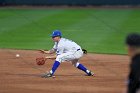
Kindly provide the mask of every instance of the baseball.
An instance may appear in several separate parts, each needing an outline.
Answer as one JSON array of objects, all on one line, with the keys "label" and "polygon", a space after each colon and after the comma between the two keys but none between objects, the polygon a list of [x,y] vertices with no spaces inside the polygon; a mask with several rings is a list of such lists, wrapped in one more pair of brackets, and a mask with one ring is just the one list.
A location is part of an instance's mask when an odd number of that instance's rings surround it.
[{"label": "baseball", "polygon": [[16,54],[16,57],[20,57],[20,55],[18,54]]}]

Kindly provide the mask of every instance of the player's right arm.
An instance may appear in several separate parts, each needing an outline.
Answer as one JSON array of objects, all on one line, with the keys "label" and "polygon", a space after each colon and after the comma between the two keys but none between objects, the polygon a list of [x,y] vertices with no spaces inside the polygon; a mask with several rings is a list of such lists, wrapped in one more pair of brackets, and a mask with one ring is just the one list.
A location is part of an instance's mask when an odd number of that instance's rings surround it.
[{"label": "player's right arm", "polygon": [[56,50],[54,49],[52,49],[47,51],[45,50],[40,50],[41,53],[48,54],[52,54],[56,52]]},{"label": "player's right arm", "polygon": [[47,54],[51,54],[55,53],[57,49],[57,45],[58,43],[56,41],[52,49],[47,51],[44,50],[40,50],[41,53]]}]

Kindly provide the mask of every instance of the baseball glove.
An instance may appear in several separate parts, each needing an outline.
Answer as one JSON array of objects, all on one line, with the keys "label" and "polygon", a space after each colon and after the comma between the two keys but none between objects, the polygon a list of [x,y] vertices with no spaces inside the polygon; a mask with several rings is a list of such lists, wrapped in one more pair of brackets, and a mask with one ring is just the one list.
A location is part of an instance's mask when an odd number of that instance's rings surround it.
[{"label": "baseball glove", "polygon": [[83,53],[86,54],[87,54],[87,50],[86,49],[82,49]]},{"label": "baseball glove", "polygon": [[40,58],[36,58],[36,64],[39,65],[44,65],[46,60],[46,58],[42,57]]}]

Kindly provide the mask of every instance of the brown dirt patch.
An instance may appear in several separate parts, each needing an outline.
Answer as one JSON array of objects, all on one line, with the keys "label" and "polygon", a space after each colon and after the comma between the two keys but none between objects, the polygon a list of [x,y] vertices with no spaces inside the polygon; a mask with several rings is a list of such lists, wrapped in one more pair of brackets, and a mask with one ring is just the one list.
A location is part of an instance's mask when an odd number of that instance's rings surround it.
[{"label": "brown dirt patch", "polygon": [[[120,55],[115,55],[95,54],[90,54],[86,55],[81,59],[81,63],[85,65],[86,67],[90,69],[96,74],[95,77],[91,77],[85,76],[85,74],[81,71],[75,68],[69,63],[62,63],[56,72],[56,78],[50,78],[44,79],[46,78],[41,78],[39,75],[50,69],[52,64],[53,64],[53,60],[48,60],[48,61],[45,65],[41,66],[37,66],[35,62],[35,58],[38,57],[44,56],[46,55],[41,54],[37,51],[33,50],[16,50],[4,49],[0,49],[0,93],[123,93],[126,89],[126,84],[128,69],[129,61],[128,56]],[[19,53],[21,57],[17,58],[14,56]]]}]

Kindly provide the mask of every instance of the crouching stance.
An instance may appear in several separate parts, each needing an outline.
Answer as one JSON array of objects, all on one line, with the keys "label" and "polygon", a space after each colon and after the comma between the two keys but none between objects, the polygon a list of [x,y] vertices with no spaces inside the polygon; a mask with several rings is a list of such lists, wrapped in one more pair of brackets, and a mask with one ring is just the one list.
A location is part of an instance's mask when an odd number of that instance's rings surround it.
[{"label": "crouching stance", "polygon": [[[72,65],[79,69],[83,71],[89,76],[93,76],[94,73],[87,69],[86,67],[79,63],[79,59],[83,56],[83,52],[80,46],[73,41],[65,38],[62,38],[62,35],[60,31],[59,30],[55,30],[51,35],[52,39],[55,43],[52,49],[48,51],[41,50],[41,52],[48,54],[51,54],[56,52],[57,55],[55,56],[47,56],[46,59],[55,59],[55,61],[53,65],[51,71],[50,69],[49,73],[46,73],[41,76],[45,78],[51,77],[53,76],[56,70],[62,62],[66,61],[71,62],[72,62]],[[86,52],[85,50],[84,52]]]}]

